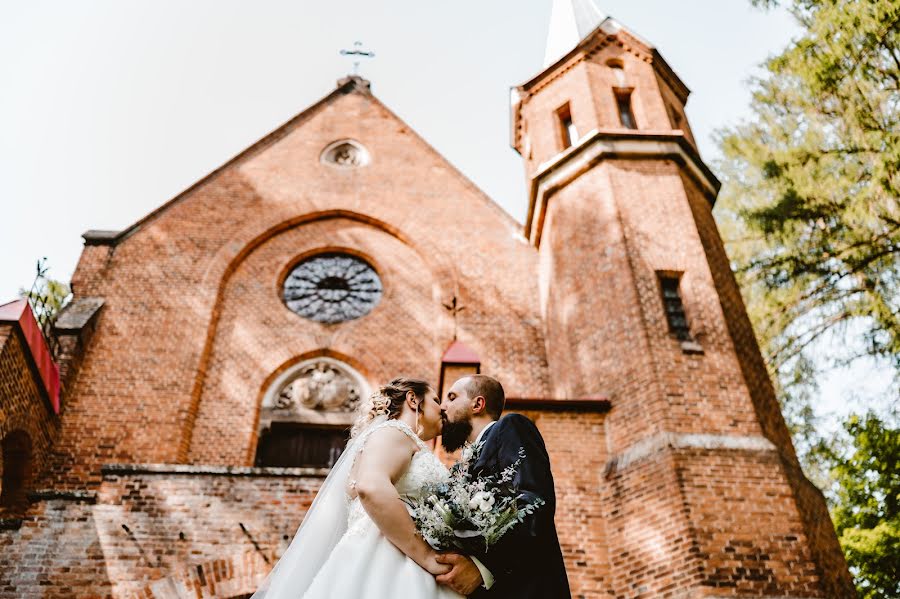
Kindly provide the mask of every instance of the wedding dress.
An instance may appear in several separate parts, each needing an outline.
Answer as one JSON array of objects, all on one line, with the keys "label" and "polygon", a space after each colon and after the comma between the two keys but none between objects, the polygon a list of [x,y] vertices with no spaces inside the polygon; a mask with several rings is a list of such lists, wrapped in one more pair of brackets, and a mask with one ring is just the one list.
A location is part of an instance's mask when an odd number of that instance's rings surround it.
[{"label": "wedding dress", "polygon": [[365,511],[358,497],[352,499],[345,493],[352,465],[371,433],[384,427],[394,427],[413,439],[418,448],[405,472],[394,486],[400,495],[413,495],[421,491],[425,485],[446,480],[449,475],[448,470],[409,426],[398,420],[387,420],[384,416],[377,418],[351,441],[324,483],[291,544],[252,599],[383,599],[396,597],[406,599],[462,599],[457,593],[436,583],[433,576],[394,546],[381,532]]}]

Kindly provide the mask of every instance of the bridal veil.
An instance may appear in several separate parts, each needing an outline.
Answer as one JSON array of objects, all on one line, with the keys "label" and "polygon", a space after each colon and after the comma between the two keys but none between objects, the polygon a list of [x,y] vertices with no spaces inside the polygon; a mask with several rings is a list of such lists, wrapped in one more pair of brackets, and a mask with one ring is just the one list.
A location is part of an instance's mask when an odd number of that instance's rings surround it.
[{"label": "bridal veil", "polygon": [[325,480],[289,546],[251,599],[294,599],[301,598],[347,529],[349,501],[346,491],[352,466],[368,434],[388,418],[383,415],[375,418],[351,440]]}]

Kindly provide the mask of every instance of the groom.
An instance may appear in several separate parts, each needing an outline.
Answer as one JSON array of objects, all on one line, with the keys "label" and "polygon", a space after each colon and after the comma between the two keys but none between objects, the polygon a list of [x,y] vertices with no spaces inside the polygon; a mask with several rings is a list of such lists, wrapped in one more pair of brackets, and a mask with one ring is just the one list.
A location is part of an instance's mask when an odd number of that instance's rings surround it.
[{"label": "groom", "polygon": [[487,553],[469,556],[450,553],[439,556],[437,560],[453,567],[451,571],[437,577],[437,581],[466,596],[487,598],[534,599],[565,599],[571,597],[565,568],[554,522],[555,494],[549,459],[542,437],[532,421],[518,413],[501,416],[505,402],[504,390],[496,379],[483,375],[470,375],[456,381],[442,401],[442,445],[450,452],[457,450],[467,442],[482,445],[471,471],[473,476],[498,474],[518,459],[520,448],[525,450],[525,459],[521,462],[514,483],[528,502],[540,497],[544,504],[503,536]]}]

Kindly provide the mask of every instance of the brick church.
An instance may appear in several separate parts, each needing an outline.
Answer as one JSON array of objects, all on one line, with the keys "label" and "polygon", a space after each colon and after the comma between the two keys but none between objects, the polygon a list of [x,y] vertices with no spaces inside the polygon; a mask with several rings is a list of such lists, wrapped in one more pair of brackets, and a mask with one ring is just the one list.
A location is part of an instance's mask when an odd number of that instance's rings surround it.
[{"label": "brick church", "polygon": [[235,598],[249,596],[286,546],[344,444],[356,404],[375,386],[397,375],[426,378],[442,389],[467,371],[493,374],[507,390],[508,408],[534,419],[548,444],[557,487],[557,521],[573,597],[717,597],[840,598],[856,596],[822,496],[801,470],[711,212],[720,184],[700,157],[683,108],[690,92],[654,46],[597,10],[591,0],[555,0],[544,69],[511,91],[511,144],[524,160],[528,208],[525,225],[514,220],[373,95],[369,82],[357,76],[343,78],[332,92],[133,225],[121,231],[88,231],[72,285],[74,296],[45,337],[22,299],[0,307],[0,438],[3,452],[0,524],[0,597]]}]

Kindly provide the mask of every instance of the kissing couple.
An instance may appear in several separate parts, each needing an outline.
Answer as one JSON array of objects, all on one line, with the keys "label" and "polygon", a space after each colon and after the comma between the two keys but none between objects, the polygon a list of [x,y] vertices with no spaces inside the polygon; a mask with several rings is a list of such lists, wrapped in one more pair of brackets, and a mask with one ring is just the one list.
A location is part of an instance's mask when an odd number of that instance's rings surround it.
[{"label": "kissing couple", "polygon": [[[456,381],[442,400],[426,381],[404,378],[393,379],[362,405],[347,447],[324,482],[289,547],[251,599],[457,599],[461,596],[526,599],[570,599],[568,582],[554,521],[555,493],[548,454],[539,431],[532,421],[520,414],[503,414],[505,397],[501,383],[487,375],[469,375]],[[527,512],[487,550],[472,550],[469,554],[435,551],[418,530],[404,497],[418,497],[450,479],[451,473],[425,443],[440,435],[443,447],[452,453],[466,445],[471,461],[466,470],[473,477],[496,477],[505,472],[520,499],[536,507]]]}]

